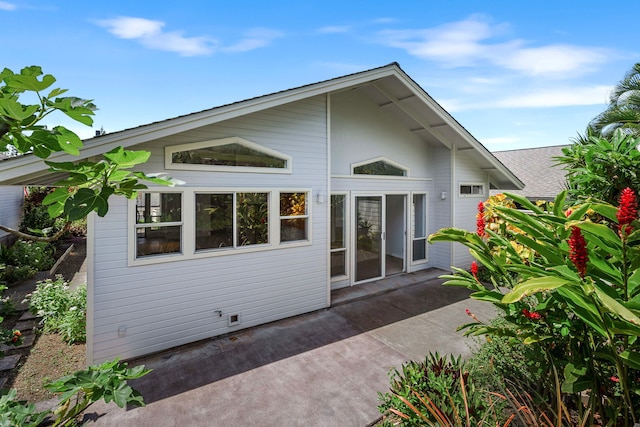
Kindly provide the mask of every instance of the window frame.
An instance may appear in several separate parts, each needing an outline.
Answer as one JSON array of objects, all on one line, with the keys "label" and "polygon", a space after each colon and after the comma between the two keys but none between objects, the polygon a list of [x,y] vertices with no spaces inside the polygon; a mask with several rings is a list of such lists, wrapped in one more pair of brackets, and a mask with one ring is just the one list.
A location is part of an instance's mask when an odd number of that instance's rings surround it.
[{"label": "window frame", "polygon": [[[485,197],[485,187],[486,189],[485,183],[479,182],[460,182],[458,188],[458,193],[459,197]],[[470,193],[463,193],[462,190],[463,187],[470,187]],[[473,191],[474,187],[480,187],[481,191],[480,193],[474,193]]]},{"label": "window frame", "polygon": [[[350,165],[351,176],[356,177],[384,179],[402,179],[410,177],[410,171],[409,167],[389,159],[385,157],[378,157],[354,163]],[[395,175],[381,175],[363,174],[359,174],[355,173],[355,168],[378,162],[384,162],[405,172],[405,174],[401,176]]]},{"label": "window frame", "polygon": [[[184,236],[185,215],[184,210],[185,204],[184,195],[179,192],[173,191],[165,191],[166,189],[159,188],[155,191],[149,191],[139,192],[137,197],[132,199],[134,213],[133,220],[134,227],[133,234],[134,245],[133,250],[133,255],[136,259],[141,258],[145,259],[158,258],[166,259],[168,257],[178,257],[183,255],[185,247]],[[149,194],[152,193],[160,194],[176,193],[181,195],[180,200],[180,221],[166,221],[143,223],[138,223],[137,219],[138,217],[137,200],[140,195]],[[138,256],[138,230],[155,227],[161,228],[172,227],[179,227],[180,231],[180,247],[178,251],[174,252],[158,253],[140,256]]]},{"label": "window frame", "polygon": [[[263,146],[240,137],[229,137],[220,139],[210,140],[184,144],[167,146],[165,148],[165,168],[171,170],[213,171],[224,172],[253,173],[262,173],[291,174],[293,170],[292,157],[283,153],[277,151]],[[185,151],[220,146],[230,144],[238,144],[243,146],[283,160],[287,163],[285,168],[276,168],[244,166],[205,165],[201,164],[173,163],[172,159],[175,152]]]},{"label": "window frame", "polygon": [[[138,193],[163,193],[174,192],[181,193],[182,207],[181,253],[159,254],[137,257],[136,222],[136,198],[128,200],[127,220],[128,248],[128,265],[133,266],[205,258],[274,250],[312,245],[313,211],[312,188],[269,188],[239,187],[225,188],[197,187],[177,188],[151,187]],[[236,206],[235,193],[266,193],[268,197],[268,208],[269,226],[268,233],[269,243],[233,247],[202,249],[196,250],[196,194],[229,194],[234,192],[234,219]],[[307,213],[306,217],[307,227],[307,240],[280,242],[280,193],[305,193]],[[234,228],[234,242],[236,237]]]}]

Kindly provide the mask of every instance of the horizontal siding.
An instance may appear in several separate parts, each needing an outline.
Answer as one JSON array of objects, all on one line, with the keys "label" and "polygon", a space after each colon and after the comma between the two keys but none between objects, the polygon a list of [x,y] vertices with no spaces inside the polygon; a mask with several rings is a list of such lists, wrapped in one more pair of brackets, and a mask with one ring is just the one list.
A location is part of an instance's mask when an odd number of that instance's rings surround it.
[{"label": "horizontal siding", "polygon": [[[21,221],[22,204],[24,200],[24,192],[23,187],[17,186],[0,186],[0,224],[13,229],[18,229]],[[0,231],[0,239],[8,235],[6,232]]]},{"label": "horizontal siding", "polygon": [[[327,204],[314,203],[312,196],[312,244],[294,247],[278,247],[262,251],[233,253],[187,260],[176,258],[157,264],[128,266],[128,235],[133,232],[133,225],[127,217],[127,200],[115,199],[106,218],[96,218],[93,276],[93,357],[95,362],[117,357],[130,358],[322,308],[327,305]],[[198,187],[215,189],[234,188],[309,188],[314,193],[327,191],[326,107],[324,97],[318,97],[176,135],[135,147],[151,151],[153,156],[144,166],[145,172],[164,172],[164,146],[237,136],[291,156],[293,160],[293,174],[231,173],[169,170],[165,172],[185,182],[185,187]],[[241,325],[228,327],[226,314],[241,314]],[[118,337],[118,328],[126,325],[127,333],[122,337]],[[222,319],[215,314],[214,310],[223,310]]]},{"label": "horizontal siding", "polygon": [[[475,231],[476,227],[476,216],[478,203],[487,199],[489,190],[488,174],[480,169],[474,161],[472,156],[465,152],[456,153],[456,182],[455,180],[456,198],[455,227],[471,231]],[[454,244],[454,264],[456,267],[468,269],[474,258],[470,254],[468,249],[464,246],[460,244]],[[481,196],[459,196],[459,185],[462,183],[484,183],[485,195]]]},{"label": "horizontal siding", "polygon": [[[451,150],[444,148],[433,151],[434,159],[434,175],[435,173],[433,203],[430,210],[431,214],[430,231],[432,233],[446,227],[451,227],[451,206],[454,195],[451,190],[452,186],[451,173]],[[443,242],[438,242],[429,245],[430,258],[434,266],[448,271],[452,265],[451,254],[451,243]],[[442,200],[440,196],[444,191],[447,196],[446,200]]]},{"label": "horizontal siding", "polygon": [[339,175],[351,175],[351,164],[379,157],[383,157],[409,168],[409,176],[423,178],[433,178],[433,167],[430,147],[415,134],[411,131],[386,109],[380,107],[358,91],[350,91],[331,95],[331,162],[332,174]]}]

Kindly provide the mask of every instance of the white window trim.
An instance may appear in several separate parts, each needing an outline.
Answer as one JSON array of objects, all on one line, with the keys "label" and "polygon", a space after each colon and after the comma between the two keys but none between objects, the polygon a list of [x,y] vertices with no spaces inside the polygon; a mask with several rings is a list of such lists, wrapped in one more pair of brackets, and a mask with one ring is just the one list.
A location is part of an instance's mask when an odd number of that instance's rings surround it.
[{"label": "white window trim", "polygon": [[[331,283],[342,281],[349,279],[350,275],[349,249],[350,241],[350,225],[349,208],[350,202],[349,192],[345,191],[338,191],[336,192],[331,192],[330,196],[337,195],[344,197],[344,218],[345,222],[344,227],[344,248],[336,249],[330,249],[330,237],[329,240],[329,254],[336,252],[341,251],[345,252],[345,274],[331,277],[330,261],[331,263],[331,256],[329,255],[329,274]],[[328,223],[330,223],[330,218],[328,218]],[[329,199],[329,204],[331,203]]]},{"label": "white window trim", "polygon": [[[220,139],[203,141],[192,143],[169,146],[165,147],[165,168],[171,170],[215,171],[224,172],[253,173],[262,173],[291,174],[293,169],[291,156],[285,154],[239,137],[232,137]],[[172,155],[177,152],[230,144],[234,143],[241,145],[281,159],[286,161],[286,168],[268,168],[258,167],[236,166],[210,165],[175,163],[172,162]]]},{"label": "white window trim", "polygon": [[[394,178],[399,179],[408,178],[410,175],[410,171],[409,167],[389,159],[385,157],[378,157],[366,160],[350,164],[351,176],[364,177],[371,177],[380,179],[381,177],[385,178]],[[355,174],[355,168],[361,166],[381,161],[387,163],[397,168],[405,171],[405,176],[383,175]]]},{"label": "white window trim", "polygon": [[410,229],[410,243],[409,241],[410,249],[410,265],[413,266],[429,263],[429,245],[427,241],[429,234],[429,193],[422,191],[413,191],[410,195],[410,204],[409,221],[411,221],[411,217],[413,214],[414,205],[413,207],[413,199],[414,195],[424,195],[425,199],[425,212],[426,220],[425,253],[425,257],[424,259],[413,261],[413,246],[415,231],[414,229],[415,225]]},{"label": "white window trim", "polygon": [[[136,228],[136,198],[129,199],[127,212],[128,236],[128,265],[133,266],[157,264],[161,263],[222,256],[236,255],[312,245],[312,220],[312,188],[249,188],[243,187],[221,188],[196,187],[182,188],[151,187],[141,192],[158,192],[162,193],[177,192],[182,194],[182,253],[177,253],[152,255],[146,257],[136,258],[137,249]],[[195,244],[196,228],[195,221],[195,195],[203,193],[269,193],[269,243],[256,245],[240,246],[236,248],[203,250],[195,251]],[[279,195],[281,193],[303,192],[307,194],[307,240],[280,242],[280,212]]]},{"label": "white window trim", "polygon": [[[481,182],[460,182],[458,186],[458,196],[463,198],[468,197],[473,197],[475,198],[480,197],[484,197],[486,194],[486,187],[485,183]],[[460,188],[464,186],[481,186],[482,188],[482,193],[474,194],[463,194]]]}]

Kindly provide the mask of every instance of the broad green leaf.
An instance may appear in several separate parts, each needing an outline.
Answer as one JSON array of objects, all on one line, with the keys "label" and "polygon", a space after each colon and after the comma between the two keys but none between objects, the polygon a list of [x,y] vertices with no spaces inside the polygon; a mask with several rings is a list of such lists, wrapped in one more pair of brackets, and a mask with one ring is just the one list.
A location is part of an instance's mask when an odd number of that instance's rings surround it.
[{"label": "broad green leaf", "polygon": [[42,80],[38,80],[37,75],[14,74],[5,78],[5,82],[9,87],[19,89],[38,92],[46,89],[52,85],[56,80],[53,76],[49,74],[42,76]]},{"label": "broad green leaf", "polygon": [[495,291],[487,290],[480,290],[482,291],[473,292],[470,296],[471,298],[482,301],[489,302],[497,304],[501,304],[502,302],[503,294],[499,292]]},{"label": "broad green leaf", "polygon": [[541,255],[548,261],[553,264],[560,264],[564,262],[564,261],[558,250],[557,246],[548,246],[538,241],[536,241],[523,234],[514,234],[514,239],[519,243],[529,248],[534,250]]},{"label": "broad green leaf", "polygon": [[80,219],[86,217],[90,212],[95,211],[97,212],[99,216],[104,217],[108,210],[108,203],[104,193],[104,189],[100,192],[85,188],[81,188],[76,194],[66,200],[64,211],[71,221]]},{"label": "broad green leaf", "polygon": [[24,105],[10,98],[6,98],[0,97],[0,113],[1,115],[14,120],[19,121],[25,120],[33,115],[38,111],[39,107],[38,105]]},{"label": "broad green leaf", "polygon": [[43,200],[42,204],[48,206],[48,213],[52,218],[56,218],[60,216],[64,211],[64,206],[67,200],[72,194],[67,187],[60,187],[55,190],[47,195]]},{"label": "broad green leaf", "polygon": [[600,273],[605,275],[616,283],[622,283],[622,275],[621,271],[613,266],[606,260],[600,257],[595,257],[591,256],[589,260],[591,266],[596,268]]},{"label": "broad green leaf", "polygon": [[625,364],[631,368],[636,370],[640,370],[640,353],[635,352],[628,350],[626,350],[619,354],[619,357],[623,360]]},{"label": "broad green leaf", "polygon": [[130,150],[126,150],[121,147],[116,147],[116,148],[104,154],[104,157],[112,162],[122,168],[129,168],[139,164],[145,163],[149,158],[151,154],[150,152],[141,150],[135,151]]},{"label": "broad green leaf", "polygon": [[591,233],[605,240],[609,243],[617,247],[621,244],[620,237],[608,227],[605,225],[596,223],[588,222],[583,222],[573,223],[569,222],[568,225],[571,226],[571,225],[579,227],[582,230],[588,233]]},{"label": "broad green leaf", "polygon": [[553,290],[566,285],[566,284],[571,283],[569,280],[555,276],[548,276],[546,277],[539,277],[530,279],[515,286],[513,290],[502,298],[503,303],[508,304],[516,302],[527,296],[540,292]]},{"label": "broad green leaf", "polygon": [[557,288],[557,293],[561,298],[569,307],[570,310],[586,323],[595,331],[603,337],[608,339],[609,337],[607,330],[607,326],[604,323],[600,315],[594,306],[593,301],[586,296],[578,287],[578,289],[568,286]]},{"label": "broad green leaf", "polygon": [[511,193],[505,192],[505,195],[513,200],[523,208],[527,210],[530,210],[536,213],[543,213],[544,211],[539,207],[527,199],[527,198],[520,195]]},{"label": "broad green leaf", "polygon": [[591,208],[597,213],[605,217],[615,223],[617,223],[617,207],[608,204],[598,203],[592,203]]},{"label": "broad green leaf", "polygon": [[585,377],[587,371],[586,367],[576,367],[573,363],[569,363],[565,366],[564,373],[564,380],[562,384],[562,391],[566,393],[578,393],[593,387],[593,382]]},{"label": "broad green leaf", "polygon": [[80,150],[83,146],[82,141],[75,133],[61,126],[58,126],[53,129],[56,133],[57,140],[59,145],[61,149],[70,154],[76,156],[80,155]]},{"label": "broad green leaf", "polygon": [[556,196],[553,206],[553,211],[556,216],[562,216],[567,194],[566,190],[561,192]]},{"label": "broad green leaf", "polygon": [[598,282],[594,282],[594,286],[595,292],[602,304],[612,313],[624,320],[636,325],[640,325],[640,318],[634,313],[628,309],[618,301],[619,296],[617,294],[609,285],[603,285]]},{"label": "broad green leaf", "polygon": [[570,220],[581,220],[590,208],[591,210],[592,204],[588,203],[584,203],[584,204],[578,206],[577,208],[573,209],[571,213],[567,219]]}]

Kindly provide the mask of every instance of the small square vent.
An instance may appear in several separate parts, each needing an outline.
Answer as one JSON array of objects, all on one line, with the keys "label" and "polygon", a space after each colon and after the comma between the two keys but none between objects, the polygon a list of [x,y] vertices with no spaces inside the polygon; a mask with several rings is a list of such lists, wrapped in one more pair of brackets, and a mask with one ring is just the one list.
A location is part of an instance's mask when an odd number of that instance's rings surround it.
[{"label": "small square vent", "polygon": [[232,326],[239,325],[241,321],[241,317],[240,314],[229,314],[228,317],[228,326]]}]

